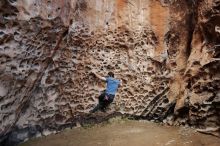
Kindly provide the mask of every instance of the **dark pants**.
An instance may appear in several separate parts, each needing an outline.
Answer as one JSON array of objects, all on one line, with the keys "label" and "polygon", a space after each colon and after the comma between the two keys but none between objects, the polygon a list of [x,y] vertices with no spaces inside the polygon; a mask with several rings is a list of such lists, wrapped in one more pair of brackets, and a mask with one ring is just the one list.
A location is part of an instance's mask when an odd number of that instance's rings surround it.
[{"label": "dark pants", "polygon": [[91,112],[96,112],[98,110],[105,111],[105,110],[108,106],[109,104],[113,102],[114,98],[115,95],[108,94],[104,92],[98,97],[99,103]]}]

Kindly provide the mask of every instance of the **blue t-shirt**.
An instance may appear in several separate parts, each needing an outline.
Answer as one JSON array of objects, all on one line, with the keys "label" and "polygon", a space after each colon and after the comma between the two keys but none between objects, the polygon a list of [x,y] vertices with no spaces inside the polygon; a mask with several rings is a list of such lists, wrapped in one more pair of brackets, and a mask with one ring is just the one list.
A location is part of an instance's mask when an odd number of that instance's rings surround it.
[{"label": "blue t-shirt", "polygon": [[115,95],[119,86],[120,82],[120,81],[111,77],[106,77],[106,81],[107,85],[106,89],[106,93],[109,94]]}]

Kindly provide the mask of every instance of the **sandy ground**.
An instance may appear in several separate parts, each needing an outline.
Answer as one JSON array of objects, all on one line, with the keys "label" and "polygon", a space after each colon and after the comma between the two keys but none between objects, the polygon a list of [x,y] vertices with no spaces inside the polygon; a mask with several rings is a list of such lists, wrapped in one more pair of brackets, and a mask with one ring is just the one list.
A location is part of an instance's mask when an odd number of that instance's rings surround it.
[{"label": "sandy ground", "polygon": [[140,121],[118,120],[114,120],[106,124],[107,123],[85,128],[79,127],[81,128],[68,129],[58,134],[52,135],[46,137],[38,138],[33,139],[20,145],[21,146],[220,146],[220,138],[214,137],[215,136],[206,135],[198,133],[193,129],[182,127],[176,127],[162,126],[162,125],[145,121]]}]

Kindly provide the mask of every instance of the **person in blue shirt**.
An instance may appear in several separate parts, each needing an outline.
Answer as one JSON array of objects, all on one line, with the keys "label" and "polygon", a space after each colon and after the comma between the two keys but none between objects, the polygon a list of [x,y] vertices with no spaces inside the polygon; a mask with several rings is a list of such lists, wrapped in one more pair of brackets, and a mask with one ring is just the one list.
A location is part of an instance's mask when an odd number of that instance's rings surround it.
[{"label": "person in blue shirt", "polygon": [[118,88],[121,84],[121,81],[118,80],[114,78],[114,74],[113,72],[109,72],[107,77],[103,77],[96,73],[97,72],[92,71],[93,74],[98,78],[106,82],[106,90],[104,90],[104,92],[98,97],[99,103],[94,109],[89,112],[93,113],[99,110],[100,110],[104,112],[105,112],[106,107],[111,103],[113,102],[114,98]]}]

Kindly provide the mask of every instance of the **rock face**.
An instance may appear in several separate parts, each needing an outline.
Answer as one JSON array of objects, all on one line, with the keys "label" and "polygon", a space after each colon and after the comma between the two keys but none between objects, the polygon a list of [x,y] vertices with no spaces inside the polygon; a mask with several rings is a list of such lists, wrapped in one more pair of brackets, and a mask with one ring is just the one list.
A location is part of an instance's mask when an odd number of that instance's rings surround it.
[{"label": "rock face", "polygon": [[105,84],[95,78],[90,72],[94,70],[105,76],[108,71],[113,71],[118,79],[122,79],[123,85],[119,90],[114,102],[109,109],[122,115],[131,115],[151,120],[163,122],[172,125],[185,125],[194,126],[202,129],[207,128],[215,129],[214,134],[219,136],[220,116],[220,13],[220,0],[214,0],[159,0],[54,0],[1,0],[0,5],[0,125],[0,137],[2,144],[18,142],[31,137],[58,131],[66,127],[73,126],[84,120],[91,120],[104,119],[110,115],[91,115],[87,113],[96,105],[96,97],[104,88]]}]

